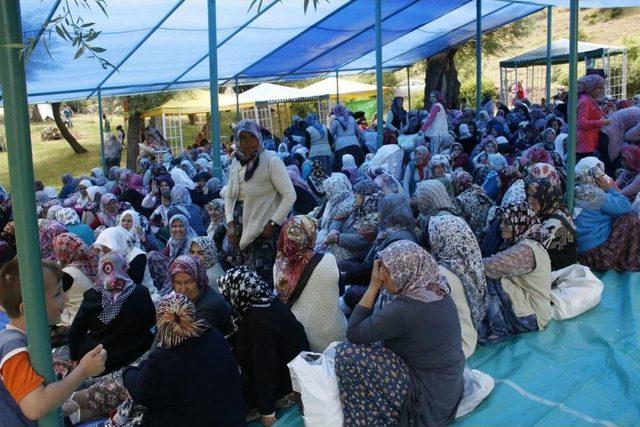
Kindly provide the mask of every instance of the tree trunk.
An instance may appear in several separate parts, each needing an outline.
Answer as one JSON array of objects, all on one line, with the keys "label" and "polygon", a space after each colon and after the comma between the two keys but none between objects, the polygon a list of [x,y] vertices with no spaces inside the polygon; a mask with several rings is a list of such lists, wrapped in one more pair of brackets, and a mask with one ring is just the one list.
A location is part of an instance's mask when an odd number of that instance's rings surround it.
[{"label": "tree trunk", "polygon": [[133,170],[137,170],[137,160],[139,153],[140,134],[141,134],[143,124],[141,116],[138,111],[132,111],[129,116],[127,132],[127,168]]},{"label": "tree trunk", "polygon": [[428,106],[429,94],[435,90],[439,91],[450,104],[445,107],[452,108],[457,108],[459,103],[460,84],[454,60],[456,49],[450,50],[433,56],[428,59],[425,75],[425,110]]},{"label": "tree trunk", "polygon": [[33,104],[31,110],[31,121],[36,123],[40,123],[44,122],[44,121],[39,111],[38,106],[37,104]]},{"label": "tree trunk", "polygon": [[55,123],[61,134],[71,147],[75,153],[80,154],[86,153],[87,151],[75,138],[70,132],[61,117],[60,105],[59,101],[51,104]]}]

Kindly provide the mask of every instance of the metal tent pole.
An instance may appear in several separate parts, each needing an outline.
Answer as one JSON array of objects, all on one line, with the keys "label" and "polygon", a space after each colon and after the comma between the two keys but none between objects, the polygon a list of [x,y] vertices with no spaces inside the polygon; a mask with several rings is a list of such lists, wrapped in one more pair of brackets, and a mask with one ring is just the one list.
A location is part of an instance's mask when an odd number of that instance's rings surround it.
[{"label": "metal tent pole", "polygon": [[406,67],[407,77],[407,85],[408,105],[408,110],[411,110],[411,92],[410,85],[411,87],[410,80],[410,66],[408,66]]},{"label": "metal tent pole", "polygon": [[100,154],[101,164],[102,168],[107,176],[105,164],[104,143],[103,117],[103,107],[102,102],[101,89],[98,89],[97,93],[98,103],[99,126],[100,138]]},{"label": "metal tent pole", "polygon": [[[23,42],[19,1],[0,1],[0,80],[2,84],[9,171],[12,194],[13,214],[16,219],[15,228],[18,261],[20,265],[20,279],[26,325],[30,361],[36,372],[44,378],[47,384],[55,381],[52,364],[49,330],[43,283],[34,192],[34,180],[26,86],[24,57],[15,46]],[[56,410],[41,418],[37,424],[41,427],[61,426],[60,412]]]},{"label": "metal tent pole", "polygon": [[241,120],[239,102],[239,91],[238,82],[238,78],[236,75],[235,80],[235,86],[236,106],[236,122],[238,122]]},{"label": "metal tent pole", "polygon": [[208,10],[208,31],[209,53],[209,62],[210,82],[209,87],[210,91],[211,121],[211,155],[213,163],[213,175],[219,179],[222,179],[222,173],[220,143],[220,123],[218,97],[218,72],[217,49],[217,33],[216,10],[216,0],[207,0]]},{"label": "metal tent pole", "polygon": [[574,200],[575,178],[576,150],[577,101],[577,72],[578,50],[578,24],[579,0],[570,0],[570,41],[569,45],[570,49],[569,54],[569,94],[567,114],[568,114],[568,138],[567,177],[567,188],[566,201],[569,212],[573,213]]},{"label": "metal tent pole", "polygon": [[551,101],[551,85],[552,69],[551,56],[552,34],[552,6],[547,6],[547,39],[546,62],[546,73],[545,86],[546,90],[545,95],[547,104],[547,108],[549,108]]},{"label": "metal tent pole", "polygon": [[476,113],[479,113],[481,107],[482,99],[482,26],[482,4],[481,0],[476,0],[476,104]]},{"label": "metal tent pole", "polygon": [[381,0],[375,0],[375,27],[376,63],[377,109],[377,146],[381,148],[383,139],[383,94],[382,63],[382,9]]},{"label": "metal tent pole", "polygon": [[336,85],[336,103],[339,104],[340,102],[339,83],[339,74],[338,70],[335,71]]}]

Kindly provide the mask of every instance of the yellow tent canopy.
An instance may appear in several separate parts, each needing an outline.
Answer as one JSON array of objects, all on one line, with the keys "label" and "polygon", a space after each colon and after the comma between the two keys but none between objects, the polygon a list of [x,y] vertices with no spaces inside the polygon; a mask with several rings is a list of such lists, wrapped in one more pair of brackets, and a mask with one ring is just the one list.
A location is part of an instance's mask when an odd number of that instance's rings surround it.
[{"label": "yellow tent canopy", "polygon": [[[143,114],[144,117],[152,117],[161,116],[164,114],[178,115],[177,114],[185,115],[192,114],[204,114],[210,112],[210,94],[208,90],[201,89],[197,89],[186,92],[180,92],[177,96],[160,106],[150,110],[145,111]],[[219,97],[219,104],[223,110],[222,106],[231,105],[235,106],[235,96],[231,95],[221,94]]]}]

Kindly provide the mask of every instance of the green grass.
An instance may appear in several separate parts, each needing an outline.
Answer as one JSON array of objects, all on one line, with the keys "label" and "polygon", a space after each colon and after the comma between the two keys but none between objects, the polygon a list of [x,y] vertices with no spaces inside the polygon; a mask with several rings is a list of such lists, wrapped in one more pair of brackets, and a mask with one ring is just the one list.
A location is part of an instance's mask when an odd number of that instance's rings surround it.
[{"label": "green grass", "polygon": [[[48,126],[55,126],[54,122],[48,123],[31,123],[31,135],[33,162],[35,179],[40,180],[47,186],[61,187],[61,178],[64,173],[68,172],[75,176],[89,173],[92,168],[100,165],[100,149],[99,126],[97,115],[78,115],[73,118],[74,126],[71,131],[81,144],[89,152],[82,154],[76,154],[65,140],[51,141],[41,141],[40,132]],[[8,157],[5,151],[0,156],[0,183],[8,190],[10,186]],[[123,118],[114,116],[110,118],[112,130],[118,125],[123,125]],[[123,165],[126,160],[126,152],[123,152]]]}]

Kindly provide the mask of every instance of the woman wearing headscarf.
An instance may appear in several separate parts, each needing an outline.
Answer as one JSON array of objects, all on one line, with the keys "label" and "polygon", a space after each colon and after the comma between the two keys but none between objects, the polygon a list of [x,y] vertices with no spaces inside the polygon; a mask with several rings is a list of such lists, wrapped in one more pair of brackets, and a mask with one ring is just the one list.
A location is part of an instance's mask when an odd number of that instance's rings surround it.
[{"label": "woman wearing headscarf", "polygon": [[439,180],[433,179],[429,179],[418,184],[416,190],[414,197],[415,202],[420,214],[426,217],[457,214],[457,211],[444,185]]},{"label": "woman wearing headscarf", "polygon": [[417,146],[414,150],[414,155],[412,160],[407,165],[404,171],[403,178],[403,189],[406,197],[411,197],[415,192],[417,183],[429,178],[432,175],[429,167],[429,161],[431,156],[428,150],[425,146]]},{"label": "woman wearing headscarf", "polygon": [[342,165],[341,172],[347,176],[352,185],[356,183],[360,178],[360,174],[354,158],[351,154],[344,154],[342,157]]},{"label": "woman wearing headscarf", "polygon": [[341,341],[345,339],[346,319],[339,306],[339,272],[335,257],[331,253],[321,254],[314,252],[317,228],[315,220],[307,216],[295,216],[284,224],[278,242],[278,252],[274,269],[274,286],[281,301],[288,305],[295,316],[304,327],[309,341],[311,351],[321,352],[334,341]]},{"label": "woman wearing headscarf", "polygon": [[461,218],[449,215],[432,218],[429,224],[429,251],[438,263],[439,271],[445,278],[451,289],[451,296],[457,308],[462,334],[462,348],[466,358],[470,357],[475,350],[478,336],[477,331],[481,329],[486,312],[486,299],[487,289],[480,249],[471,229],[467,223]]},{"label": "woman wearing headscarf", "polygon": [[[175,294],[166,297],[159,303],[156,318],[159,338],[158,347],[151,352],[144,365],[127,367],[123,372],[122,377],[125,386],[134,403],[143,406],[141,424],[147,426],[166,427],[184,424],[186,419],[191,426],[219,426],[240,427],[246,425],[240,375],[230,347],[220,332],[210,327],[199,315],[193,303],[183,295]],[[172,372],[180,375],[167,375]]]},{"label": "woman wearing headscarf", "polygon": [[82,304],[84,292],[93,287],[93,283],[97,277],[97,264],[96,259],[90,252],[89,247],[85,245],[83,241],[73,234],[67,233],[63,233],[56,236],[52,242],[53,255],[63,269],[63,287],[68,299],[61,317],[61,324],[67,327],[71,325]]},{"label": "woman wearing headscarf", "polygon": [[324,188],[324,182],[329,176],[324,170],[324,166],[318,161],[314,161],[312,167],[312,171],[306,181],[312,193],[318,202],[325,198],[326,192]]},{"label": "woman wearing headscarf", "polygon": [[632,213],[632,206],[627,197],[620,193],[612,179],[605,174],[603,163],[594,157],[582,158],[576,166],[575,212],[574,217],[577,229],[578,259],[581,263],[599,271],[614,269],[621,272],[626,271],[640,271],[640,220],[638,216]]},{"label": "woman wearing headscarf", "polygon": [[185,159],[180,162],[180,167],[187,175],[190,179],[194,178],[196,174],[196,170],[193,164],[190,160]]},{"label": "woman wearing headscarf", "polygon": [[287,364],[301,352],[309,350],[309,344],[303,327],[287,306],[274,296],[272,289],[256,272],[243,266],[228,271],[217,281],[222,294],[232,307],[232,320],[235,332],[231,338],[235,356],[241,369],[245,400],[248,408],[257,408],[264,425],[272,425],[275,419],[276,400],[291,393],[291,380]]},{"label": "woman wearing headscarf", "polygon": [[272,281],[272,268],[275,260],[276,244],[280,226],[285,220],[296,200],[295,190],[284,164],[273,152],[263,149],[261,145],[261,133],[258,124],[250,119],[239,122],[234,131],[238,147],[229,171],[229,177],[225,199],[225,214],[227,222],[227,235],[230,243],[241,251],[246,265],[256,270],[261,277],[269,283]]},{"label": "woman wearing headscarf", "polygon": [[190,227],[188,219],[184,215],[176,214],[169,219],[170,234],[170,238],[167,245],[163,251],[164,254],[169,257],[169,262],[173,262],[179,255],[188,255],[191,243],[197,236],[194,230]]},{"label": "woman wearing headscarf", "polygon": [[75,186],[73,182],[73,175],[67,173],[62,176],[62,187],[58,197],[62,200],[68,198],[71,194],[75,192]]},{"label": "woman wearing headscarf", "polygon": [[403,188],[396,178],[391,175],[383,166],[371,166],[366,172],[366,176],[375,183],[378,187],[385,195],[397,193],[399,194],[403,192]]},{"label": "woman wearing headscarf", "polygon": [[598,105],[598,100],[604,95],[605,79],[597,74],[590,74],[583,77],[578,80],[578,94],[576,140],[576,156],[577,160],[593,155],[598,150],[602,161],[607,165],[610,161],[608,151],[608,136],[600,130],[605,126],[611,124],[610,120],[604,118],[604,114],[600,109]]},{"label": "woman wearing headscarf", "polygon": [[97,237],[93,247],[100,250],[103,254],[112,252],[117,253],[124,258],[126,265],[126,272],[129,277],[135,284],[143,286],[148,290],[153,301],[157,301],[159,297],[158,289],[155,286],[152,278],[150,272],[147,254],[140,248],[136,246],[131,236],[126,230],[121,227],[111,227],[102,231]]},{"label": "woman wearing headscarf", "polygon": [[39,231],[39,239],[41,255],[42,260],[46,260],[57,261],[53,247],[53,242],[56,236],[68,232],[67,228],[61,223],[57,221],[48,221]]},{"label": "woman wearing headscarf", "polygon": [[299,214],[307,214],[313,211],[318,205],[318,204],[306,181],[303,179],[297,166],[292,164],[287,167],[287,171],[295,190],[296,196],[296,200],[293,206],[294,213]]},{"label": "woman wearing headscarf", "polygon": [[492,201],[483,189],[473,182],[473,177],[468,172],[461,170],[456,170],[453,174],[451,179],[455,197],[453,201],[459,212],[472,229],[475,236],[480,240],[485,226],[489,211],[493,205]]},{"label": "woman wearing headscarf", "polygon": [[356,184],[353,188],[354,200],[353,206],[350,213],[346,219],[342,221],[338,221],[333,224],[336,228],[330,228],[329,233],[324,240],[324,246],[333,245],[329,248],[333,249],[336,246],[342,249],[342,251],[337,251],[339,260],[353,256],[362,256],[369,250],[372,242],[368,240],[359,233],[360,222],[370,215],[378,213],[378,204],[384,195],[376,184],[369,179],[365,179]]},{"label": "woman wearing headscarf", "polygon": [[407,113],[403,107],[403,97],[395,97],[392,102],[391,108],[387,114],[385,124],[385,128],[393,132],[397,135],[404,134],[407,127]]},{"label": "woman wearing headscarf", "polygon": [[307,126],[306,131],[308,136],[309,158],[312,162],[318,161],[321,165],[326,175],[331,173],[331,163],[333,154],[331,150],[329,138],[330,134],[326,126],[320,123],[316,114],[310,113],[307,116],[305,121]]},{"label": "woman wearing headscarf", "polygon": [[442,150],[442,141],[448,134],[448,128],[446,102],[443,95],[439,91],[434,91],[430,94],[429,101],[431,106],[428,115],[425,119],[422,124],[421,130],[426,138],[429,140],[429,151],[433,154],[439,154]]},{"label": "woman wearing headscarf", "polygon": [[621,153],[625,142],[633,144],[640,142],[640,108],[636,106],[618,110],[609,116],[610,124],[602,128],[602,132],[606,134],[609,140],[608,153],[612,163],[612,167],[614,170],[619,167]]},{"label": "woman wearing headscarf", "polygon": [[500,209],[500,225],[502,237],[504,242],[500,252],[483,260],[488,290],[487,318],[479,336],[486,341],[496,341],[514,334],[544,329],[551,316],[550,294],[552,281],[551,274],[551,262],[547,251],[541,242],[542,237],[538,218],[527,202],[508,204]]},{"label": "woman wearing headscarf", "polygon": [[116,196],[111,193],[107,193],[101,196],[99,206],[99,211],[90,226],[93,231],[100,226],[111,227],[115,226],[117,222],[117,209],[118,201]]},{"label": "woman wearing headscarf", "polygon": [[228,242],[226,239],[226,235],[227,231],[224,208],[224,199],[215,199],[209,202],[205,208],[208,214],[210,222],[207,231],[207,236],[211,237],[214,241],[221,260],[228,246]]},{"label": "woman wearing headscarf", "polygon": [[69,331],[69,347],[71,360],[78,360],[97,345],[102,344],[109,355],[106,365],[104,375],[111,373],[133,362],[150,348],[153,338],[151,329],[155,324],[155,308],[146,287],[134,284],[124,271],[124,259],[118,253],[106,253],[100,260],[98,268],[98,278],[95,285],[84,293],[84,299]]},{"label": "woman wearing headscarf", "polygon": [[616,181],[616,185],[620,188],[622,194],[631,200],[635,200],[636,196],[640,191],[640,148],[636,145],[628,145],[622,149],[621,155],[622,159],[622,165],[625,170],[621,173]]},{"label": "woman wearing headscarf", "polygon": [[173,291],[186,296],[195,304],[199,317],[203,319],[211,326],[215,328],[225,335],[231,332],[230,323],[231,308],[221,295],[210,287],[206,270],[199,257],[194,255],[181,255],[171,263],[169,272],[171,280]]},{"label": "woman wearing headscarf", "polygon": [[338,104],[332,109],[331,113],[333,117],[330,126],[331,133],[335,141],[335,152],[333,160],[333,171],[337,172],[343,169],[343,157],[346,153],[352,155],[357,166],[364,161],[364,155],[360,145],[361,131],[355,120],[351,115],[349,110],[345,106]]},{"label": "woman wearing headscarf", "polygon": [[[369,286],[350,318],[347,330],[348,343],[340,344],[336,350],[335,365],[345,426],[366,425],[393,425],[410,426],[444,425],[453,419],[463,391],[463,373],[465,362],[461,344],[460,324],[454,303],[449,295],[449,287],[439,272],[436,262],[426,251],[413,242],[399,240],[380,252],[380,260],[376,261]],[[382,287],[397,297],[375,314],[372,310],[376,296]],[[382,340],[382,347],[372,346]],[[431,332],[425,334],[425,328]]]},{"label": "woman wearing headscarf", "polygon": [[339,263],[341,274],[342,287],[349,285],[351,286],[346,290],[343,301],[346,306],[342,308],[349,312],[357,303],[369,282],[374,262],[379,257],[379,253],[392,243],[401,240],[408,240],[417,242],[415,231],[415,223],[408,199],[401,194],[389,194],[379,201],[378,210],[377,234],[370,250],[364,257],[355,257]]},{"label": "woman wearing headscarf", "polygon": [[68,232],[75,234],[79,237],[89,246],[90,246],[94,243],[95,239],[92,229],[86,224],[82,224],[78,215],[74,209],[70,208],[64,208],[56,212],[55,216],[57,221],[58,221],[67,227]]},{"label": "woman wearing headscarf", "polygon": [[541,222],[542,243],[546,248],[551,260],[551,265],[553,272],[577,263],[577,238],[576,227],[572,217],[565,207],[563,194],[559,180],[554,180],[547,178],[536,178],[530,174],[525,183],[525,190],[529,204],[536,213]]},{"label": "woman wearing headscarf", "polygon": [[[340,173],[333,173],[331,177],[327,178],[323,183],[328,199],[320,213],[319,224],[319,235],[317,245],[322,246],[333,245],[331,241],[325,244],[325,240],[333,230],[339,230],[344,222],[348,219],[354,206],[355,198],[353,193],[351,184],[346,176]],[[347,254],[334,245],[327,250],[332,253],[340,259],[346,258]]]},{"label": "woman wearing headscarf", "polygon": [[93,199],[89,193],[88,189],[93,186],[90,180],[86,179],[82,179],[78,185],[78,192],[77,197],[73,206],[76,212],[82,213],[93,201]]},{"label": "woman wearing headscarf", "polygon": [[453,196],[453,188],[451,184],[450,178],[451,166],[450,159],[448,156],[440,154],[440,155],[433,155],[429,161],[429,168],[431,172],[431,179],[440,181],[444,186],[450,196]]},{"label": "woman wearing headscarf", "polygon": [[189,225],[194,230],[197,235],[205,235],[206,231],[202,214],[202,209],[198,206],[192,203],[190,192],[187,187],[180,185],[176,185],[171,190],[171,196],[172,204],[167,213],[168,217],[170,218],[176,215],[182,215],[188,218]]},{"label": "woman wearing headscarf", "polygon": [[222,258],[219,254],[219,250],[213,237],[201,236],[194,239],[191,244],[189,252],[190,255],[198,257],[206,272],[208,284],[212,289],[218,293],[217,279],[224,274],[224,270],[218,260]]}]

